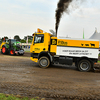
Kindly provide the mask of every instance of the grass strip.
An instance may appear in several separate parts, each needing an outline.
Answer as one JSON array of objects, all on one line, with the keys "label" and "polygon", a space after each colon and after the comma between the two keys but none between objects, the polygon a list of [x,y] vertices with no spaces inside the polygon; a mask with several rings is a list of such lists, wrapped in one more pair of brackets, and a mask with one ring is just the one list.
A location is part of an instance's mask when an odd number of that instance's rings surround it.
[{"label": "grass strip", "polygon": [[27,97],[21,97],[20,95],[16,95],[16,96],[12,94],[6,94],[0,93],[0,100],[45,100],[45,98],[40,99],[39,97],[31,98],[31,99]]},{"label": "grass strip", "polygon": [[97,62],[100,63],[100,61]]}]

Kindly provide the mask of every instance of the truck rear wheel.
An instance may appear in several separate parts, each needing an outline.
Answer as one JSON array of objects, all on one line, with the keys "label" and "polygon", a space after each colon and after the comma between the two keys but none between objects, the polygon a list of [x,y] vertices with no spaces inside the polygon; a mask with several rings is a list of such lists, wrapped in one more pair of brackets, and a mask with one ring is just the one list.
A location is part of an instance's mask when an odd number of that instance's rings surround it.
[{"label": "truck rear wheel", "polygon": [[83,59],[79,61],[78,66],[78,70],[83,72],[87,72],[91,70],[92,66],[90,61],[85,59]]},{"label": "truck rear wheel", "polygon": [[40,67],[43,68],[47,68],[50,64],[50,59],[49,61],[48,57],[42,57],[38,60],[40,61],[38,62]]}]

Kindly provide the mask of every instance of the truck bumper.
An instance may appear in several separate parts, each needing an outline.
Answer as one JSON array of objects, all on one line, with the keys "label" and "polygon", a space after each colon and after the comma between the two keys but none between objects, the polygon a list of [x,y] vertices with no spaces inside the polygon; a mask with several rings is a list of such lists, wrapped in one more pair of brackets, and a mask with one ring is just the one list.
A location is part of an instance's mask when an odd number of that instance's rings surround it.
[{"label": "truck bumper", "polygon": [[38,59],[36,58],[30,57],[31,60],[37,63],[38,61]]}]

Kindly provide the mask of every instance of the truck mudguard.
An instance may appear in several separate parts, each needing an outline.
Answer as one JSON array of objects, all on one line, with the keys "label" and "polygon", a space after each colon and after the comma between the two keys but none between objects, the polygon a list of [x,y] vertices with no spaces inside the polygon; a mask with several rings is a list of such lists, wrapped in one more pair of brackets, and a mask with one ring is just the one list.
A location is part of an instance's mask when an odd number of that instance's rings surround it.
[{"label": "truck mudguard", "polygon": [[53,59],[49,52],[43,52],[45,51],[41,52],[38,54],[38,59],[43,56],[45,56],[49,58],[52,63],[52,61]]}]

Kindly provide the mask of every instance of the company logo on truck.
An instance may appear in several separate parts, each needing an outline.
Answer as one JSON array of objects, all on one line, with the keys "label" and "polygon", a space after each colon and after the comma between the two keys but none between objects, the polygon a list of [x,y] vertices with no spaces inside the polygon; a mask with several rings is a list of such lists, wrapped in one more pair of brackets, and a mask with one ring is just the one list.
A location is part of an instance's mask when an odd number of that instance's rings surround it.
[{"label": "company logo on truck", "polygon": [[88,46],[95,47],[95,44],[92,43],[88,44],[83,44],[81,43],[82,46]]},{"label": "company logo on truck", "polygon": [[58,43],[58,45],[65,46],[67,46],[68,43],[64,41],[59,40]]},{"label": "company logo on truck", "polygon": [[92,47],[93,45],[95,48],[95,44],[90,43]]},{"label": "company logo on truck", "polygon": [[39,48],[35,48],[35,51],[39,51],[41,49]]},{"label": "company logo on truck", "polygon": [[57,39],[52,39],[51,41],[51,45],[57,45]]}]

